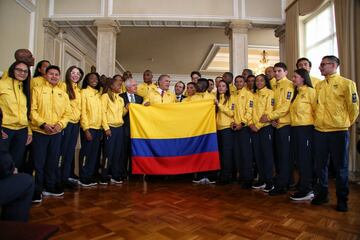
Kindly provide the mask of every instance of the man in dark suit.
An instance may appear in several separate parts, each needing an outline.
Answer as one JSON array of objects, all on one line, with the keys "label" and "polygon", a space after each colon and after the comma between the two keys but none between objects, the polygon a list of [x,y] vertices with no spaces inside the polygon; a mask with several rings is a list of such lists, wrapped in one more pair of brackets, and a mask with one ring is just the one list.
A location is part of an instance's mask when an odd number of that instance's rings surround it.
[{"label": "man in dark suit", "polygon": [[185,90],[185,85],[182,81],[178,81],[175,85],[174,89],[175,91],[176,98],[176,102],[182,102],[182,101],[186,96],[183,95],[183,94]]},{"label": "man in dark suit", "polygon": [[[123,154],[125,166],[124,165],[125,172],[127,175],[131,175],[131,160],[130,162],[131,154],[130,129],[130,124],[129,113],[128,113],[123,117],[124,121],[124,148]],[[137,88],[137,83],[134,79],[130,78],[125,81],[126,92],[125,92],[119,95],[124,99],[125,107],[126,105],[127,109],[130,103],[138,104],[142,104],[143,100],[144,99],[140,96],[136,94]]]}]

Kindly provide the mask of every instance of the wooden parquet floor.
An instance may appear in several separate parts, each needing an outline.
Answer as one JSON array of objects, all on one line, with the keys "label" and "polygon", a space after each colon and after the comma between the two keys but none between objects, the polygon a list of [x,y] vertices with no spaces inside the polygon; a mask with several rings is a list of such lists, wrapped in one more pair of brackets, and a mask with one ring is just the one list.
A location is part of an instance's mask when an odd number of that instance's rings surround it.
[{"label": "wooden parquet floor", "polygon": [[314,206],[307,202],[298,203],[291,202],[287,196],[281,196],[271,197],[261,191],[242,190],[238,184],[223,186],[195,185],[186,181],[170,181],[163,182],[126,182],[122,185],[97,186],[90,188],[82,188],[74,192],[66,192],[62,198],[45,198],[42,204],[33,206],[31,210],[31,222],[59,225],[60,231],[51,239],[67,239],[71,240],[84,239],[149,239],[153,240],[178,239],[226,239],[230,240],[243,239],[360,239],[360,185],[351,185],[351,190],[349,204],[350,211],[346,213],[340,213],[335,210],[336,200],[334,186],[331,186],[330,203],[320,206]]}]

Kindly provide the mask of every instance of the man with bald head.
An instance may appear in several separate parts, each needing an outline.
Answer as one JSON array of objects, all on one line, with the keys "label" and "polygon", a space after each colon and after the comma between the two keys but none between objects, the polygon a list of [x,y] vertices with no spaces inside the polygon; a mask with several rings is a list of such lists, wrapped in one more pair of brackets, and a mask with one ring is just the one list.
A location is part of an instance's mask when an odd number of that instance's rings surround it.
[{"label": "man with bald head", "polygon": [[[15,52],[14,57],[16,61],[21,61],[23,62],[30,67],[34,66],[34,62],[35,60],[30,50],[26,49],[17,49]],[[0,78],[6,78],[7,76],[7,71],[1,72],[0,70]]]},{"label": "man with bald head", "polygon": [[29,67],[34,66],[34,62],[35,60],[30,50],[26,49],[18,49],[17,51],[16,49],[14,56],[17,61],[22,61],[26,63]]},{"label": "man with bald head", "polygon": [[[124,171],[123,172],[127,175],[131,174],[131,164],[130,157],[131,159],[130,128],[130,123],[129,114],[128,112],[123,116],[124,124],[124,146],[123,150],[124,164]],[[125,83],[126,92],[120,94],[124,101],[125,106],[128,110],[128,107],[130,103],[135,104],[142,104],[143,100],[144,99],[140,96],[136,94],[137,90],[137,83],[134,79],[130,78],[129,78],[125,81],[124,85]]]}]

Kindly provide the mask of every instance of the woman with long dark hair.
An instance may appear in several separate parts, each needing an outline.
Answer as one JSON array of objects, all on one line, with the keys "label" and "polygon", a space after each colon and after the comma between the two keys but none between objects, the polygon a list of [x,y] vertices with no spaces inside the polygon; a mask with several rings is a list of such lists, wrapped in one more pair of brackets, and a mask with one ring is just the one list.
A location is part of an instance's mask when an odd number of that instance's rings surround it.
[{"label": "woman with long dark hair", "polygon": [[31,92],[33,88],[37,86],[44,85],[46,82],[45,76],[46,72],[46,68],[51,65],[49,61],[47,60],[41,60],[41,61],[37,63],[33,77],[33,78],[30,82],[30,86]]},{"label": "woman with long dark hair", "polygon": [[72,66],[67,69],[65,76],[65,81],[67,93],[69,97],[70,101],[71,109],[71,115],[67,126],[63,132],[61,147],[61,175],[60,180],[65,188],[71,188],[75,185],[69,181],[69,179],[74,170],[73,167],[74,166],[73,162],[75,151],[76,144],[78,139],[80,122],[81,108],[81,97],[79,84],[84,74],[82,69],[75,66]]},{"label": "woman with long dark hair", "polygon": [[291,126],[291,155],[293,158],[299,171],[300,179],[298,188],[298,192],[293,193],[290,198],[295,201],[310,200],[315,196],[312,191],[313,169],[312,147],[313,141],[314,123],[316,103],[316,91],[313,89],[310,77],[308,71],[304,69],[296,69],[292,80],[295,88],[294,95],[290,108]]},{"label": "woman with long dark hair", "polygon": [[11,155],[17,168],[21,169],[23,162],[23,158],[26,146],[32,142],[32,133],[29,126],[28,116],[30,111],[30,93],[29,89],[30,75],[30,68],[25,62],[19,61],[15,61],[10,67],[8,71],[8,76],[0,80],[0,106],[3,112],[3,125],[2,134],[8,136],[4,141],[4,145]]},{"label": "woman with long dark hair", "polygon": [[225,80],[220,80],[217,90],[216,102],[217,110],[216,118],[217,126],[217,130],[219,149],[221,161],[220,184],[228,184],[231,182],[232,174],[234,166],[233,151],[234,139],[233,131],[231,129],[231,125],[234,121],[234,100],[230,93],[229,85]]}]

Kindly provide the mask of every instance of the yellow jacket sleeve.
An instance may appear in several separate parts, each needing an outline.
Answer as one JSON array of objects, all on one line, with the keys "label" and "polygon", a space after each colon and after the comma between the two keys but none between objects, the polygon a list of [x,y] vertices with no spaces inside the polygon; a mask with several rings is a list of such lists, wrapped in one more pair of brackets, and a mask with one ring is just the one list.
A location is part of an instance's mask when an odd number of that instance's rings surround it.
[{"label": "yellow jacket sleeve", "polygon": [[226,103],[227,104],[221,104],[220,101],[218,105],[219,111],[220,111],[229,117],[233,117],[234,116],[234,112],[231,108],[234,106],[232,101],[231,98],[227,101],[230,101],[230,104]]},{"label": "yellow jacket sleeve", "polygon": [[280,102],[282,103],[280,104],[279,104],[277,109],[275,109],[272,113],[268,114],[269,119],[272,120],[276,120],[287,115],[289,113],[291,102],[291,98],[292,100],[294,90],[292,87],[288,87],[284,93],[286,94],[280,97],[285,101]]},{"label": "yellow jacket sleeve", "polygon": [[40,96],[39,90],[36,88],[35,87],[32,95],[31,98],[31,109],[30,113],[31,119],[31,123],[36,126],[39,127],[45,123],[45,120],[40,116],[38,106],[39,108],[38,103],[39,105],[38,99]]},{"label": "yellow jacket sleeve", "polygon": [[83,91],[81,91],[81,116],[80,120],[81,126],[83,130],[84,131],[88,129],[89,129],[89,121],[87,115],[87,100],[86,93],[83,89]]},{"label": "yellow jacket sleeve", "polygon": [[356,87],[355,82],[350,82],[350,83],[346,85],[345,93],[347,97],[346,96],[346,101],[349,117],[350,121],[350,125],[352,125],[355,121],[359,114],[359,99]]},{"label": "yellow jacket sleeve", "polygon": [[101,97],[102,113],[102,126],[105,131],[111,128],[109,126],[108,123],[107,117],[108,101],[108,96],[107,94],[103,94]]},{"label": "yellow jacket sleeve", "polygon": [[253,94],[247,94],[247,103],[245,109],[245,115],[244,117],[246,121],[246,124],[250,125],[248,124],[252,121],[253,107]]},{"label": "yellow jacket sleeve", "polygon": [[67,125],[70,119],[71,115],[71,107],[69,98],[67,94],[66,93],[65,103],[66,107],[65,105],[65,111],[58,123],[61,125],[62,129],[66,128]]}]

